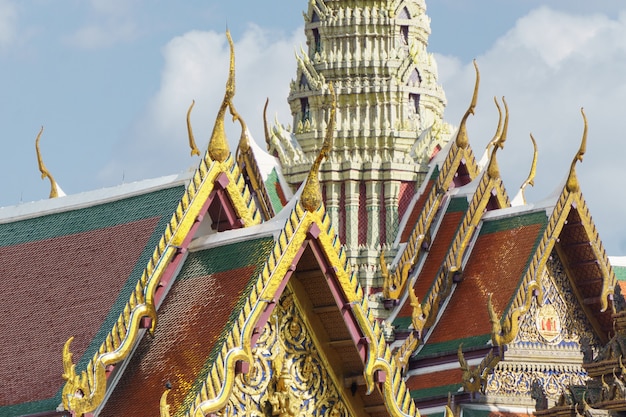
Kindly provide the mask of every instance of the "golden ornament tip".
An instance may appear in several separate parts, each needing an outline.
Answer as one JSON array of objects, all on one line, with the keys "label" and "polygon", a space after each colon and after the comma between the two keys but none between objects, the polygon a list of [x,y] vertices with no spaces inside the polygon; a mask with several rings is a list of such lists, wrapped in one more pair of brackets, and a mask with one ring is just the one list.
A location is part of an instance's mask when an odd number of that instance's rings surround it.
[{"label": "golden ornament tip", "polygon": [[489,164],[487,170],[488,175],[492,178],[499,178],[500,176],[499,168],[497,162],[496,154],[498,149],[502,149],[507,138],[509,118],[509,111],[507,103],[504,97],[501,97],[505,108],[505,112],[504,123],[501,133],[499,137],[494,143],[493,149],[490,158]]},{"label": "golden ornament tip", "polygon": [[268,124],[267,119],[267,110],[269,102],[269,98],[266,98],[266,100],[263,111],[263,116],[264,130],[266,146],[269,153],[270,147],[270,133]]},{"label": "golden ornament tip", "polygon": [[316,211],[322,203],[322,194],[319,182],[319,170],[321,163],[328,155],[331,149],[333,136],[335,125],[336,97],[332,81],[329,85],[329,91],[331,95],[331,101],[330,116],[324,141],[319,153],[311,168],[302,193],[301,204],[307,211],[312,212]]},{"label": "golden ornament tip", "polygon": [[44,127],[42,126],[36,138],[36,142],[35,144],[39,170],[41,174],[42,179],[48,178],[50,182],[51,188],[49,198],[54,198],[58,197],[58,190],[56,182],[53,177],[47,169],[44,163],[42,158],[39,144],[42,133],[43,133]]},{"label": "golden ornament tip", "polygon": [[187,112],[186,120],[188,133],[189,143],[189,145],[191,149],[191,156],[198,155],[199,157],[200,153],[200,152],[197,147],[195,142],[191,124],[190,119],[190,115],[193,108],[195,104],[195,100],[192,100],[192,102]]},{"label": "golden ornament tip", "polygon": [[474,111],[477,104],[478,95],[480,79],[480,73],[477,64],[476,59],[473,62],[476,74],[475,84],[472,99],[469,107],[462,118],[460,126],[457,134],[456,143],[460,148],[465,148],[468,146],[469,142],[467,131],[466,123],[469,116],[474,114]]},{"label": "golden ornament tip", "polygon": [[497,128],[495,133],[492,139],[488,144],[486,148],[488,150],[487,151],[498,142],[502,134],[502,111],[496,96],[494,96],[494,102],[497,108],[499,116]]},{"label": "golden ornament tip", "polygon": [[580,147],[571,164],[570,170],[566,184],[566,187],[569,192],[575,192],[579,191],[580,187],[577,178],[575,170],[576,164],[583,161],[583,157],[586,151],[586,147],[588,130],[588,124],[586,116],[583,108],[581,108],[581,112],[583,119],[584,126],[583,135]]},{"label": "golden ornament tip", "polygon": [[211,159],[223,162],[228,158],[230,151],[224,127],[226,110],[230,105],[235,94],[235,63],[234,44],[229,31],[227,29],[226,34],[230,48],[230,56],[229,75],[226,85],[225,96],[218,112],[209,145],[209,155]]},{"label": "golden ornament tip", "polygon": [[524,182],[520,187],[521,194],[523,203],[526,204],[525,194],[525,188],[529,185],[534,186],[534,179],[536,174],[536,170],[538,157],[538,150],[535,138],[533,136],[531,132],[530,137],[532,142],[534,151],[533,152],[533,158],[529,174],[527,178]]}]

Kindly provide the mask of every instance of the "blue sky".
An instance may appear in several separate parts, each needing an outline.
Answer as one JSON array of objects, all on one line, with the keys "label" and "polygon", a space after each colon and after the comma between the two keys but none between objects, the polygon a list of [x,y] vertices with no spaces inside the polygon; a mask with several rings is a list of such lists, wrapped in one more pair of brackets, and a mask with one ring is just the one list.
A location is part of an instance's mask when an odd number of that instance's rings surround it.
[{"label": "blue sky", "polygon": [[[189,157],[184,116],[192,99],[196,100],[192,121],[199,146],[206,145],[225,82],[228,54],[223,31],[229,26],[237,47],[237,94],[235,103],[256,137],[262,140],[261,110],[266,96],[270,96],[270,114],[284,124],[291,123],[286,102],[289,81],[295,76],[294,50],[302,45],[302,11],[308,6],[305,0],[228,1],[96,0],[0,0],[0,207],[47,198],[48,184],[39,178],[33,142],[41,125],[46,126],[40,144],[46,165],[67,194],[183,171],[199,162]],[[429,49],[437,57],[440,79],[448,96],[447,120],[456,125],[468,102],[473,84],[471,60],[477,57],[482,76],[479,106],[469,125],[471,143],[478,154],[493,134],[497,118],[491,97],[505,95],[511,109],[511,133],[504,150],[498,154],[502,173],[511,196],[526,177],[532,154],[528,133],[533,132],[540,146],[537,185],[527,193],[529,201],[540,201],[559,186],[578,147],[582,130],[579,108],[585,106],[590,125],[588,150],[578,173],[593,216],[610,255],[626,254],[626,227],[621,208],[626,202],[620,181],[626,177],[626,166],[623,162],[623,102],[626,97],[626,4],[621,0],[575,1],[549,0],[427,0],[432,32]],[[230,138],[239,137],[235,127]]]}]

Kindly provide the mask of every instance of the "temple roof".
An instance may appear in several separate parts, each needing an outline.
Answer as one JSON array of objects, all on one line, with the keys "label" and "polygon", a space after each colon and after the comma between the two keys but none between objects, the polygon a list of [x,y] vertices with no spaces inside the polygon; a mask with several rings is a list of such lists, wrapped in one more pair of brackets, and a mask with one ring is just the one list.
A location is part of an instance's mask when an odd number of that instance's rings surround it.
[{"label": "temple roof", "polygon": [[103,341],[106,333],[121,312],[175,207],[184,191],[184,183],[180,178],[169,177],[163,179],[131,184],[100,191],[2,209],[0,228],[0,257],[3,267],[4,301],[0,306],[0,325],[5,334],[0,342],[0,380],[12,382],[0,395],[0,413],[23,414],[56,408],[61,402],[60,391],[63,384],[61,362],[49,359],[59,357],[65,339],[75,336],[75,350],[80,370]]}]

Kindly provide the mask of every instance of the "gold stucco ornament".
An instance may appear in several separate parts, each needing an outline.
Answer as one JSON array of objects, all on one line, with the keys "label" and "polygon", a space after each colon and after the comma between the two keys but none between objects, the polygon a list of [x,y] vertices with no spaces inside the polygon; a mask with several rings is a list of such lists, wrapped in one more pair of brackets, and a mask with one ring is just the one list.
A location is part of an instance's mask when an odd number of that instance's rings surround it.
[{"label": "gold stucco ornament", "polygon": [[332,83],[329,83],[329,90],[332,99],[330,111],[330,116],[324,141],[320,151],[310,170],[305,186],[302,192],[301,201],[302,206],[309,212],[313,212],[317,210],[322,203],[322,194],[319,179],[319,170],[321,163],[328,155],[332,147],[333,134],[335,127],[336,95]]}]

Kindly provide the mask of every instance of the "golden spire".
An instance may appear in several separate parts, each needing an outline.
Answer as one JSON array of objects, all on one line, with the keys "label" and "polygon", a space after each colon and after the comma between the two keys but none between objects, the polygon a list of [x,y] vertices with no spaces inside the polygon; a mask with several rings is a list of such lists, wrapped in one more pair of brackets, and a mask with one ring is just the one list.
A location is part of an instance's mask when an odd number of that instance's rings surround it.
[{"label": "golden spire", "polygon": [[570,192],[577,192],[580,188],[576,175],[575,168],[577,161],[582,162],[586,149],[587,136],[588,128],[587,119],[583,108],[581,108],[581,112],[583,119],[584,124],[584,128],[583,135],[580,147],[578,151],[571,164],[570,170],[566,184],[566,189]]},{"label": "golden spire", "polygon": [[538,155],[538,151],[536,142],[531,132],[530,136],[533,146],[534,150],[533,154],[533,158],[530,171],[528,176],[525,182],[521,185],[520,190],[521,195],[523,203],[526,204],[526,201],[524,193],[526,186],[530,185],[534,187],[534,179],[536,174],[536,170]]},{"label": "golden spire", "polygon": [[192,100],[192,102],[188,110],[186,119],[187,125],[188,135],[189,141],[189,145],[191,149],[191,156],[198,155],[199,157],[200,153],[200,152],[197,147],[195,142],[191,124],[190,121],[190,115],[193,108],[195,104],[195,100]]},{"label": "golden spire", "polygon": [[313,212],[319,208],[322,203],[322,194],[318,176],[321,163],[325,157],[327,157],[331,149],[335,122],[336,101],[336,97],[332,82],[328,84],[332,101],[330,111],[330,116],[324,141],[321,150],[313,164],[310,171],[303,190],[301,199],[301,203],[304,208],[310,212]]},{"label": "golden spire", "polygon": [[502,112],[496,96],[494,96],[494,102],[497,108],[499,115],[498,124],[497,129],[492,139],[487,145],[486,150],[489,151],[489,149],[497,143],[500,138],[502,134]]},{"label": "golden spire", "polygon": [[56,182],[53,177],[47,169],[44,164],[41,154],[39,145],[40,139],[44,129],[42,126],[36,138],[36,151],[39,169],[41,173],[41,178],[43,179],[47,177],[49,179],[51,187],[49,198],[54,198],[58,197],[58,191]]},{"label": "golden spire", "polygon": [[502,98],[505,109],[505,114],[504,125],[500,136],[497,141],[495,141],[487,170],[487,174],[492,178],[499,178],[500,174],[499,169],[496,158],[496,154],[498,149],[502,149],[507,138],[508,127],[509,119],[509,113],[508,106],[504,97]]},{"label": "golden spire", "polygon": [[264,130],[266,145],[268,152],[270,151],[270,133],[267,121],[267,110],[269,102],[269,98],[267,98],[264,106],[263,113]]},{"label": "golden spire", "polygon": [[475,59],[473,62],[475,68],[476,74],[476,78],[474,90],[470,106],[465,113],[463,117],[457,134],[456,143],[458,147],[462,148],[466,148],[469,143],[466,125],[467,120],[470,114],[474,115],[474,110],[477,104],[480,76],[479,70]]},{"label": "golden spire", "polygon": [[226,34],[230,48],[230,59],[229,74],[226,86],[225,96],[218,112],[208,149],[211,159],[223,162],[229,157],[230,150],[226,136],[224,125],[224,121],[226,110],[229,106],[235,94],[235,66],[234,45],[229,31],[227,29]]}]

